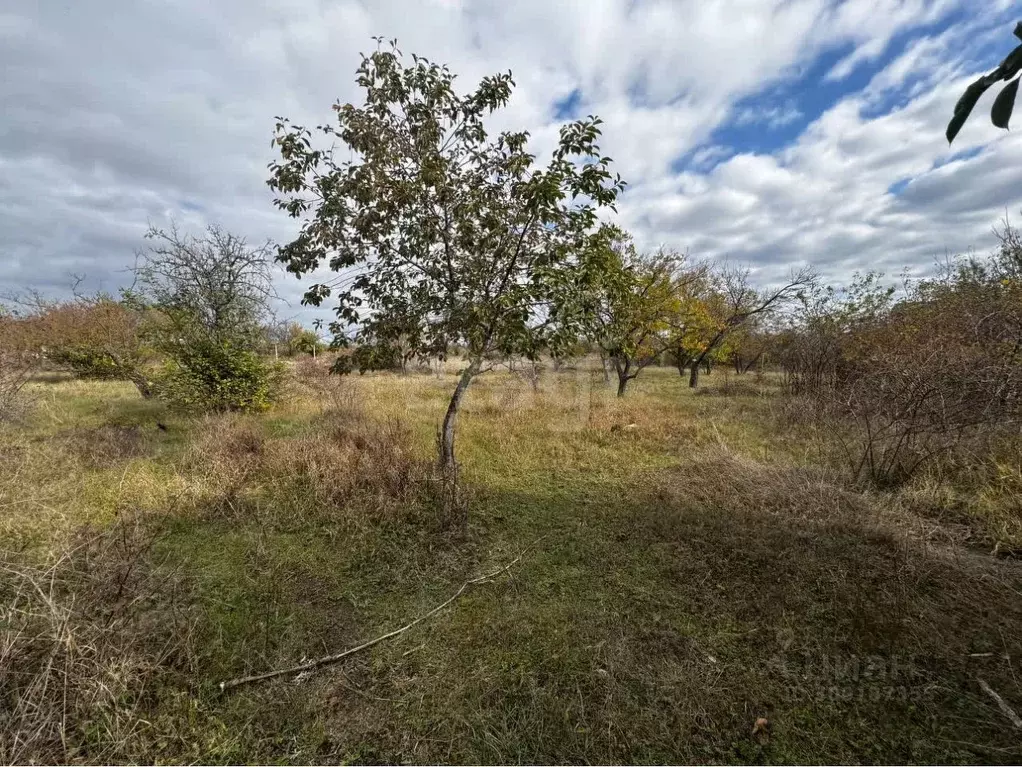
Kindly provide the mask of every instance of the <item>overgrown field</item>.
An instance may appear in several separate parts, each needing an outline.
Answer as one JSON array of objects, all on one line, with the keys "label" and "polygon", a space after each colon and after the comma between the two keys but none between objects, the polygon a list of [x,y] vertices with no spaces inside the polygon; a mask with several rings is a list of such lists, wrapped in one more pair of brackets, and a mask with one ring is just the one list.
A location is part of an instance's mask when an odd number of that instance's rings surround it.
[{"label": "overgrown field", "polygon": [[[543,374],[536,387],[514,373],[489,373],[472,385],[458,425],[459,487],[456,498],[431,468],[437,430],[456,375],[378,373],[340,378],[303,364],[284,403],[261,415],[185,418],[139,396],[131,383],[38,379],[30,387],[36,403],[23,421],[0,430],[0,759],[6,761],[399,762],[1019,762],[1022,734],[983,683],[1011,709],[1022,711],[1022,572],[1013,554],[1020,542],[1022,477],[1017,450],[962,479],[927,473],[890,493],[856,491],[830,458],[829,437],[794,417],[776,379],[711,375],[704,390],[689,390],[673,368],[649,368],[621,400],[589,366]],[[318,671],[220,691],[220,682],[339,652],[404,625],[452,596],[464,582],[520,557],[517,563],[406,632]]]}]

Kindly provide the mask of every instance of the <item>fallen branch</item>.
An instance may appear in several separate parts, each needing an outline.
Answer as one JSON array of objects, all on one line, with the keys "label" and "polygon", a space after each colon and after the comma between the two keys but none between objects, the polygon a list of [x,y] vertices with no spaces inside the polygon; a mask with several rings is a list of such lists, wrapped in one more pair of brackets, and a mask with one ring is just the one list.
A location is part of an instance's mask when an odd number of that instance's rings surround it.
[{"label": "fallen branch", "polygon": [[383,641],[401,634],[439,612],[459,598],[470,586],[486,583],[507,571],[521,560],[525,553],[525,550],[520,555],[502,567],[467,581],[448,599],[404,626],[337,654],[329,655],[287,668],[221,682],[219,686],[222,692],[248,684],[260,682],[279,677],[311,671],[326,665],[332,664],[365,650]]},{"label": "fallen branch", "polygon": [[983,679],[976,677],[982,690],[994,699],[1002,713],[1010,720],[1016,729],[1022,729],[1022,719],[1018,715],[997,692],[995,692]]}]

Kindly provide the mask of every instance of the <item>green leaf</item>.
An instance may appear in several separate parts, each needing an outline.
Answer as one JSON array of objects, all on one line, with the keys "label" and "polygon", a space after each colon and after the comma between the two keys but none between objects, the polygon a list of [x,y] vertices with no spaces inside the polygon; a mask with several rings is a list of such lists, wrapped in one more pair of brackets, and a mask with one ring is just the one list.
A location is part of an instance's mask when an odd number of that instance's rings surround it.
[{"label": "green leaf", "polygon": [[991,120],[994,126],[1008,130],[1010,118],[1012,114],[1019,85],[1019,79],[1015,79],[1002,89],[994,101],[991,112]]},{"label": "green leaf", "polygon": [[990,86],[985,78],[980,78],[969,86],[955,105],[954,114],[947,127],[946,136],[950,145],[968,118],[979,99]]}]

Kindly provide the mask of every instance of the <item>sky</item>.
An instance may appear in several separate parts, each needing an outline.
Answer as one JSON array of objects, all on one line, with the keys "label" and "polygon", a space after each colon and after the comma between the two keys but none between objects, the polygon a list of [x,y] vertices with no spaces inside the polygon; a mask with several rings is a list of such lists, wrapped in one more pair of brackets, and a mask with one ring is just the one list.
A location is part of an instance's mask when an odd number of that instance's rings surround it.
[{"label": "sky", "polygon": [[[629,185],[616,217],[642,248],[670,247],[700,257],[746,263],[762,285],[780,280],[791,268],[810,263],[827,279],[840,284],[858,270],[925,275],[945,254],[994,249],[994,228],[1007,216],[1022,220],[1022,135],[990,126],[988,114],[996,89],[986,95],[950,149],[943,134],[956,100],[970,80],[995,66],[1018,42],[1010,32],[1022,15],[1022,0],[294,0],[62,0],[7,0],[0,8],[0,288],[66,295],[74,274],[86,277],[85,287],[113,291],[125,282],[149,222],[197,233],[214,221],[254,242],[291,240],[299,225],[275,209],[266,183],[275,115],[311,126],[330,121],[334,102],[362,102],[353,78],[360,52],[372,51],[374,35],[397,39],[400,49],[449,65],[466,93],[485,75],[511,69],[517,85],[510,103],[491,123],[492,130],[530,130],[533,150],[543,159],[564,121],[594,113],[604,119],[601,147]],[[278,311],[307,323],[332,313],[299,306],[308,282],[280,272],[276,288],[286,302]]]}]

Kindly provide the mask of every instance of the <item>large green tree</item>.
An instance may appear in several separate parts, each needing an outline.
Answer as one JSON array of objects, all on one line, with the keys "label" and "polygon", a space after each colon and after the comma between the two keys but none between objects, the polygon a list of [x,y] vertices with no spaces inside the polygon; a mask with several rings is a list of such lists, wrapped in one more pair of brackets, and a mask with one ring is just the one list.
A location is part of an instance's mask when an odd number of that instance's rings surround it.
[{"label": "large green tree", "polygon": [[331,326],[340,343],[379,344],[399,332],[407,343],[411,338],[424,354],[443,354],[456,343],[467,351],[467,363],[452,394],[440,433],[440,462],[445,469],[454,466],[454,425],[465,391],[491,355],[532,355],[580,332],[585,318],[578,296],[605,265],[606,244],[616,233],[598,218],[599,209],[612,206],[625,183],[611,173],[597,143],[600,120],[593,117],[563,125],[548,165],[537,169],[526,132],[486,133],[485,118],[508,103],[514,83],[510,72],[483,78],[474,92],[462,96],[454,90],[454,75],[446,68],[416,56],[407,64],[397,46],[379,41],[376,51],[362,59],[356,82],[364,92],[363,105],[335,104],[336,124],[317,127],[328,143],[345,145],[345,152],[313,146],[311,130],[278,117],[274,141],[281,158],[271,163],[269,185],[277,194],[277,206],[303,222],[298,237],[279,249],[279,259],[299,277],[324,266],[338,274],[331,282],[311,285],[303,301],[316,305],[335,292],[337,320]]}]

